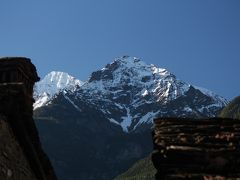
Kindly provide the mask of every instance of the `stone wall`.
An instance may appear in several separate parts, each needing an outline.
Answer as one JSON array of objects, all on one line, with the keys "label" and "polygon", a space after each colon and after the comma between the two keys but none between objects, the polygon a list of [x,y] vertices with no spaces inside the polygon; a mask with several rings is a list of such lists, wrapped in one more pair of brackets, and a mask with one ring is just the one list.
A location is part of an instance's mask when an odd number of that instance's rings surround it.
[{"label": "stone wall", "polygon": [[164,180],[165,179],[240,179],[240,122],[239,120],[215,118],[211,119],[192,119],[164,118],[155,121],[155,126],[153,136],[154,146],[154,150],[152,154],[152,160],[154,165],[157,170],[156,179]]}]

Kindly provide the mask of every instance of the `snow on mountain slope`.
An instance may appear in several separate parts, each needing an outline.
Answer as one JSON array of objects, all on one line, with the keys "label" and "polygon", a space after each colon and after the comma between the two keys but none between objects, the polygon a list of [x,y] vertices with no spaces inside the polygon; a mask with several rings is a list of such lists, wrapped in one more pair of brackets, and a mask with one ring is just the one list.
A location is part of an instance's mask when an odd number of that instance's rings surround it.
[{"label": "snow on mountain slope", "polygon": [[219,104],[219,106],[222,106],[222,104],[226,104],[225,105],[229,102],[224,98],[207,89],[201,87],[195,86],[194,87],[194,88],[199,90],[203,93],[208,96],[213,97],[216,102],[216,104]]},{"label": "snow on mountain slope", "polygon": [[[117,58],[111,63],[100,70],[93,72],[88,80],[77,91],[73,93],[74,99],[81,101],[83,99],[94,105],[98,109],[108,118],[110,122],[122,127],[123,131],[127,132],[136,128],[146,123],[150,125],[155,117],[170,116],[201,116],[204,114],[210,116],[214,116],[217,110],[225,106],[227,101],[219,96],[206,90],[204,91],[201,89],[199,94],[195,87],[187,83],[176,78],[177,77],[165,69],[156,67],[155,65],[147,64],[140,59],[135,57],[124,56],[124,57]],[[182,98],[183,99],[177,103],[178,98]]]},{"label": "snow on mountain slope", "polygon": [[140,90],[136,93],[141,97],[152,96],[158,101],[166,102],[177,98],[185,93],[189,89],[190,85],[184,82],[179,80],[172,74],[165,69],[159,68],[153,65],[149,65],[139,59],[140,58],[132,57],[125,56],[120,58],[116,58],[115,61],[108,65],[104,68],[99,71],[93,72],[88,82],[84,83],[81,89],[88,91],[95,97],[99,99],[106,95],[113,94],[117,98],[118,94],[129,91],[125,88],[129,87]]},{"label": "snow on mountain slope", "polygon": [[35,97],[34,109],[38,108],[44,105],[55,96],[55,95],[64,90],[70,91],[74,91],[76,88],[81,86],[82,84],[83,83],[79,80],[68,74],[64,72],[61,72],[53,71],[48,74],[39,82],[35,84],[34,99]]},{"label": "snow on mountain slope", "polygon": [[110,123],[119,126],[126,132],[133,131],[145,124],[151,125],[154,118],[170,116],[175,117],[201,117],[206,116],[211,117],[216,115],[218,111],[226,105],[228,101],[208,90],[191,85],[183,81],[179,80],[176,76],[165,69],[156,67],[155,65],[147,64],[140,59],[135,57],[124,56],[116,59],[112,62],[100,70],[93,72],[88,80],[83,83],[65,73],[57,72],[52,72],[36,85],[36,102],[33,108],[37,108],[51,102],[50,99],[63,90],[68,90],[64,93],[65,99],[69,100],[79,112],[83,112],[79,107],[86,103],[91,105],[95,108],[97,112],[102,112],[103,116],[108,119]]}]

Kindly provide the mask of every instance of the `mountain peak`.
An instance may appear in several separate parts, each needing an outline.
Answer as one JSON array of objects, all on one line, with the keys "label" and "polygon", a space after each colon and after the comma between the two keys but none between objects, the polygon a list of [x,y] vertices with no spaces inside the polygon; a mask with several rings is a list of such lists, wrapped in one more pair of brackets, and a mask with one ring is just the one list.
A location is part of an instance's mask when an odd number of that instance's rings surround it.
[{"label": "mountain peak", "polygon": [[148,68],[152,67],[156,67],[155,66],[151,64],[151,65],[148,64],[144,62],[141,58],[135,57],[133,57],[125,55],[125,56],[120,57],[116,58],[115,59],[113,63],[110,64],[118,63],[121,67],[123,67],[129,69],[133,68],[135,69],[144,68],[148,67]]},{"label": "mountain peak", "polygon": [[48,101],[55,95],[64,90],[72,91],[79,87],[83,84],[83,82],[68,74],[68,73],[57,71],[53,71],[49,73],[40,81],[41,82],[36,83],[35,87],[34,98],[38,100],[34,103],[34,108],[36,108],[40,107]]},{"label": "mountain peak", "polygon": [[147,64],[140,59],[141,58],[126,56],[126,55],[124,56],[115,58],[113,62],[109,64],[108,64],[103,68],[101,69],[102,71],[110,69],[110,70],[114,70],[120,67],[131,68],[136,68],[140,66],[146,66]]},{"label": "mountain peak", "polygon": [[[124,56],[113,59],[115,60],[112,63],[108,64],[103,68],[100,70],[96,71],[92,73],[89,79],[89,82],[97,81],[104,80],[102,81],[117,79],[122,78],[120,79],[127,78],[132,78],[132,77],[141,79],[142,78],[148,76],[148,77],[153,76],[159,77],[160,78],[164,78],[168,76],[174,76],[174,75],[170,73],[170,72],[163,68],[159,68],[152,64],[148,64],[141,60],[140,58],[128,56]],[[119,74],[120,75],[122,76],[120,78]]]},{"label": "mountain peak", "polygon": [[54,86],[58,89],[62,89],[66,87],[70,84],[74,82],[75,85],[79,85],[79,87],[82,83],[81,81],[72,76],[65,72],[57,71],[53,71],[49,73],[42,79],[42,80],[40,84],[48,84],[48,85],[50,84]]},{"label": "mountain peak", "polygon": [[126,55],[121,57],[115,58],[115,59],[114,61],[122,63],[122,64],[134,66],[135,64],[135,66],[140,65],[146,65],[146,63],[141,60],[141,59],[137,57],[133,57]]}]

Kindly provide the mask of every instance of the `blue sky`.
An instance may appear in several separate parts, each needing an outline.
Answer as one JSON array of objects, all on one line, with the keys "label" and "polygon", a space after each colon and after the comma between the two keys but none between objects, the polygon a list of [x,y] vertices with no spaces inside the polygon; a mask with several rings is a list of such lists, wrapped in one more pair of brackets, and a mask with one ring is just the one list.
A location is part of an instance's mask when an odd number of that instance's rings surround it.
[{"label": "blue sky", "polygon": [[92,71],[100,69],[116,57],[127,55],[141,57],[144,61],[167,69],[184,81],[207,88],[229,99],[240,94],[240,10],[240,0],[234,0],[129,0],[43,0],[39,1],[27,0],[1,0],[0,7],[0,56],[23,56],[30,57],[36,66],[41,77],[53,70],[64,71],[82,80],[86,80]]}]

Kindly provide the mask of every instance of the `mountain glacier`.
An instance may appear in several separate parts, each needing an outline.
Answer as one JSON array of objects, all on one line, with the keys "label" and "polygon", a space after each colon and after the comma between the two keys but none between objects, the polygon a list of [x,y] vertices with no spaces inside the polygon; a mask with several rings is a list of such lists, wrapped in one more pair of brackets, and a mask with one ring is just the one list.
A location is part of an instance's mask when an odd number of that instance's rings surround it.
[{"label": "mountain glacier", "polygon": [[99,111],[108,119],[110,123],[116,126],[120,126],[124,132],[130,132],[145,126],[149,127],[152,126],[152,122],[155,117],[164,117],[168,116],[179,117],[198,117],[215,116],[219,110],[223,108],[227,104],[227,100],[206,89],[191,85],[177,78],[176,76],[165,69],[156,67],[155,65],[147,64],[140,59],[135,57],[123,56],[125,57],[116,58],[112,63],[108,64],[100,70],[93,72],[87,81],[83,82],[63,72],[52,72],[45,76],[43,80],[36,84],[34,96],[36,100],[34,105],[34,109],[51,104],[52,100],[61,94],[76,110],[81,112],[83,103],[92,105],[95,109]]}]

